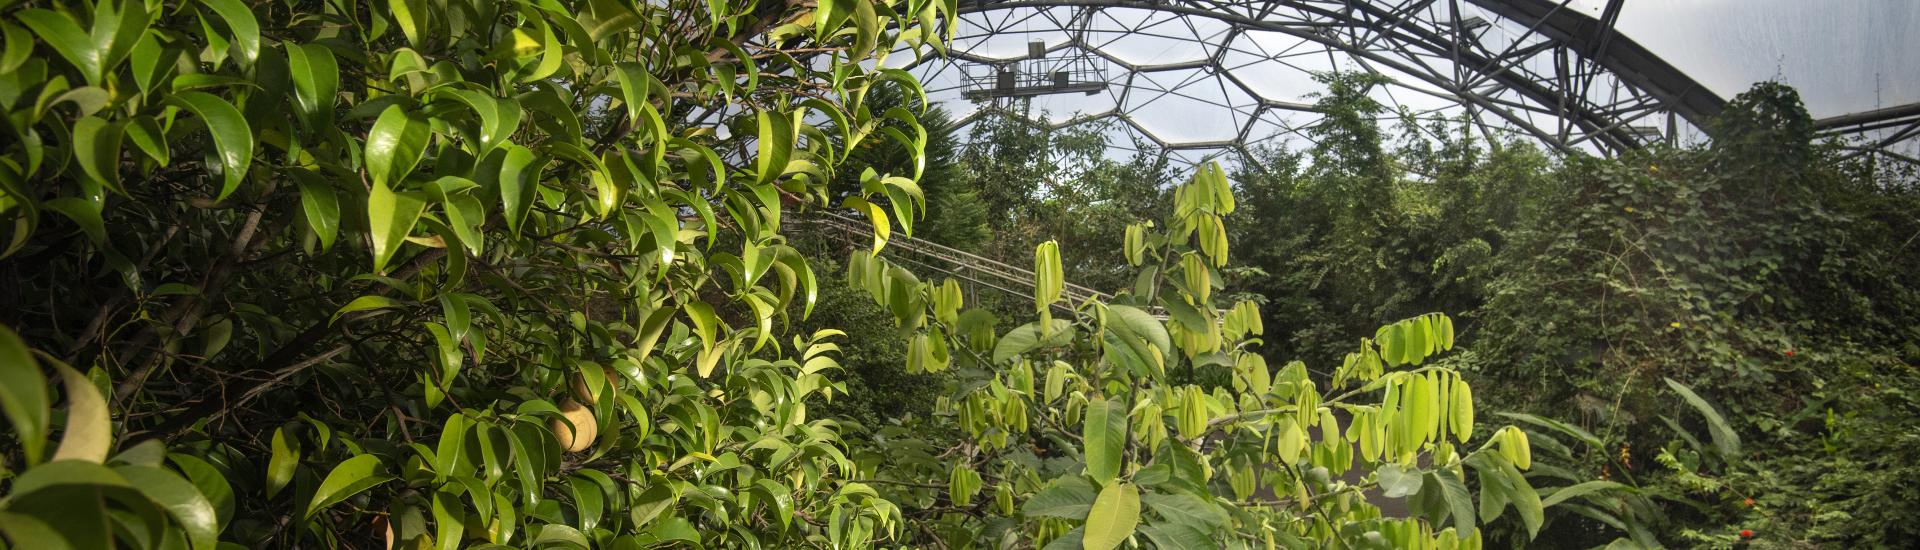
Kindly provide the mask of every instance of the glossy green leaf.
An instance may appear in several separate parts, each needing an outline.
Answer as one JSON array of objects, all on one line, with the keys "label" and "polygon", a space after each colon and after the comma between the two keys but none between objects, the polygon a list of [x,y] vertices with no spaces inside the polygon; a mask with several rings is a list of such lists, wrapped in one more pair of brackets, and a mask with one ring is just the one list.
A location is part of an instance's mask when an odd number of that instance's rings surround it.
[{"label": "glossy green leaf", "polygon": [[266,470],[265,487],[268,498],[272,498],[290,482],[300,463],[301,453],[298,444],[284,428],[276,428],[270,442],[271,450]]},{"label": "glossy green leaf", "polygon": [[431,507],[436,529],[436,538],[439,550],[453,550],[461,547],[460,543],[465,530],[465,525],[463,521],[464,509],[460,506],[458,497],[445,491],[435,491],[431,498]]},{"label": "glossy green leaf", "polygon": [[387,264],[410,233],[425,208],[425,201],[411,193],[396,193],[383,183],[377,183],[368,198],[369,226],[373,248],[375,273],[384,273]]},{"label": "glossy green leaf", "polygon": [[76,146],[74,150],[76,158],[85,175],[97,184],[102,185],[124,195],[126,191],[120,187],[119,162],[124,133],[120,122],[111,122],[92,116],[85,116],[74,122],[73,133]]},{"label": "glossy green leaf", "polygon": [[215,200],[223,200],[238,188],[250,167],[254,150],[254,141],[251,129],[239,110],[225,100],[204,92],[186,91],[172,95],[172,101],[185,108],[203,121],[209,129],[221,164],[222,188]]},{"label": "glossy green leaf", "polygon": [[81,28],[78,21],[68,14],[40,8],[31,8],[18,11],[14,16],[37,35],[41,41],[51,47],[61,56],[81,71],[89,83],[99,82],[105,62],[105,52],[96,47],[86,30]]},{"label": "glossy green leaf", "polygon": [[113,469],[144,495],[166,511],[186,532],[192,548],[199,550],[213,549],[217,546],[220,527],[214,507],[194,485],[173,472],[150,466],[124,465]]},{"label": "glossy green leaf", "polygon": [[540,171],[545,163],[538,161],[532,151],[517,145],[509,144],[504,147],[504,158],[498,180],[499,184],[499,194],[503,203],[503,213],[510,232],[516,236],[520,233],[520,227],[532,208]]},{"label": "glossy green leaf", "polygon": [[403,304],[394,299],[378,295],[369,295],[356,298],[335,312],[329,322],[337,322],[341,316],[351,313],[368,310],[398,307]]},{"label": "glossy green leaf", "polygon": [[171,160],[171,148],[164,136],[163,131],[154,117],[142,116],[130,119],[123,129],[124,137],[130,141],[142,152],[155,162],[162,166],[169,164]]},{"label": "glossy green leaf", "polygon": [[320,242],[323,250],[329,249],[336,240],[339,232],[340,207],[338,199],[332,186],[316,177],[294,177],[298,185],[305,220]]},{"label": "glossy green leaf", "polygon": [[758,123],[756,167],[758,177],[757,182],[762,185],[774,182],[784,171],[794,146],[795,135],[791,119],[784,113],[764,111],[756,113]]},{"label": "glossy green leaf", "polygon": [[336,99],[340,76],[335,56],[331,50],[318,44],[285,44],[285,48],[294,87],[296,102],[311,127],[321,128],[331,120]]},{"label": "glossy green leaf", "polygon": [[[369,132],[365,145],[365,156],[368,174],[377,189],[384,185],[395,185],[411,173],[423,154],[431,134],[431,128],[422,117],[408,112],[399,105],[391,105],[383,111]],[[376,238],[376,250],[380,246]]]},{"label": "glossy green leaf", "polygon": [[257,20],[251,10],[240,0],[199,0],[213,10],[224,21],[231,33],[229,37],[235,55],[245,64],[252,65],[259,57],[261,31]]},{"label": "glossy green leaf", "polygon": [[220,470],[206,461],[191,455],[176,453],[168,455],[168,459],[181,471],[213,508],[217,527],[226,525],[233,517],[235,496],[231,485]]},{"label": "glossy green leaf", "polygon": [[350,458],[334,467],[320,484],[304,514],[303,519],[309,519],[316,513],[332,505],[393,478],[384,473],[384,466],[378,456],[363,454]]}]

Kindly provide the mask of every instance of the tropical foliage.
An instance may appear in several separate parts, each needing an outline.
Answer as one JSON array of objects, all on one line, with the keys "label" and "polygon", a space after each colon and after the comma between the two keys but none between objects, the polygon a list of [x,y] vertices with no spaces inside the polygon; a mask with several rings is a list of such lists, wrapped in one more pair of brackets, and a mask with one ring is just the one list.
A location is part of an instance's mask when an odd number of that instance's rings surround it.
[{"label": "tropical foliage", "polygon": [[[8,116],[0,159],[0,216],[4,216],[4,408],[11,423],[1,530],[16,547],[381,547],[714,545],[863,547],[902,539],[902,517],[847,456],[839,424],[807,410],[840,392],[832,331],[787,332],[817,302],[816,272],[780,235],[784,213],[823,202],[849,151],[889,139],[919,157],[926,141],[912,109],[865,103],[878,82],[918,94],[914,79],[895,69],[870,69],[889,55],[937,54],[953,2],[283,2],[105,0],[8,3],[1,18],[0,101]],[[863,185],[843,202],[905,227],[926,208],[910,171],[858,173]]]},{"label": "tropical foliage", "polygon": [[[909,271],[859,249],[848,260],[849,285],[865,289],[911,335],[906,372],[949,372],[947,393],[929,416],[903,419],[872,434],[877,487],[943,546],[972,546],[972,541],[1053,548],[1115,549],[1128,540],[1160,548],[1324,547],[1477,548],[1481,525],[1511,508],[1529,534],[1540,527],[1544,503],[1522,472],[1532,464],[1527,434],[1511,426],[1477,434],[1471,388],[1455,370],[1421,364],[1453,346],[1453,321],[1438,314],[1411,317],[1382,327],[1345,357],[1332,380],[1315,382],[1299,361],[1272,370],[1258,350],[1263,327],[1259,306],[1245,300],[1227,307],[1214,291],[1230,255],[1223,221],[1236,207],[1230,186],[1219,167],[1201,167],[1189,182],[1174,189],[1172,210],[1161,222],[1129,226],[1123,254],[1140,270],[1137,286],[1110,302],[1061,303],[1063,260],[1055,242],[1040,243],[1034,253],[1033,320],[997,333],[998,317],[988,309],[964,307],[959,281],[922,281]],[[1408,499],[1411,516],[1385,517],[1371,499]],[[1198,371],[1216,371],[1232,383],[1209,386],[1194,383]],[[1477,508],[1467,480],[1481,489]]]}]

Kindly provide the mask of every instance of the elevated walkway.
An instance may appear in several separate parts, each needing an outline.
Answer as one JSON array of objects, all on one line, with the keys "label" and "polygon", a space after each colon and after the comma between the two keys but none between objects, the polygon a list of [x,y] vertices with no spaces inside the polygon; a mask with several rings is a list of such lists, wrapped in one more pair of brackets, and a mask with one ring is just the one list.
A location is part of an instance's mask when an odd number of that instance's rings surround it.
[{"label": "elevated walkway", "polygon": [[[1032,300],[1035,293],[1035,275],[1032,270],[963,251],[926,240],[907,237],[896,233],[891,235],[881,253],[883,257],[909,267],[954,278],[981,287]],[[874,239],[871,224],[867,221],[828,211],[815,211],[803,213],[791,213],[784,217],[790,227],[804,228],[813,234],[854,249],[869,249]],[[1113,295],[1070,282],[1064,282],[1062,294],[1063,300],[1052,305],[1056,310],[1071,313],[1076,305],[1089,300],[1112,301]],[[1165,315],[1156,307],[1147,311],[1164,320]]]}]

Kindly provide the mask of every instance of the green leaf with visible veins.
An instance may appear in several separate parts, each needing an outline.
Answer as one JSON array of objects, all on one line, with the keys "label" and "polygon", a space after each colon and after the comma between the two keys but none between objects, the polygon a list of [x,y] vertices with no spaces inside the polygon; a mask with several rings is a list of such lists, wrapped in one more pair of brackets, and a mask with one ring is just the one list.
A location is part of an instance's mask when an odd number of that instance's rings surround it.
[{"label": "green leaf with visible veins", "polygon": [[1088,403],[1085,422],[1083,429],[1084,455],[1087,474],[1103,485],[1113,480],[1121,470],[1124,446],[1127,435],[1127,412],[1121,404],[1096,397]]},{"label": "green leaf with visible veins", "polygon": [[1117,547],[1133,534],[1138,523],[1140,510],[1138,487],[1122,482],[1107,486],[1095,500],[1084,527],[1083,546],[1084,550],[1109,550]]}]

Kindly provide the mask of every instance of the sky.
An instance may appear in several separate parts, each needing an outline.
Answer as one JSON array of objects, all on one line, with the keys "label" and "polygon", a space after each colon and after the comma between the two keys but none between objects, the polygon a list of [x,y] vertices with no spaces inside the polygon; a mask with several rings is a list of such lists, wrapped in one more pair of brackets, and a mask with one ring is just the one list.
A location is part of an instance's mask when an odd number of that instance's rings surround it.
[{"label": "sky", "polygon": [[[1760,81],[1780,80],[1799,89],[1812,115],[1823,117],[1920,102],[1920,0],[1626,0],[1617,29],[1724,97],[1731,97]],[[1598,18],[1605,0],[1575,0],[1574,6]]]}]

